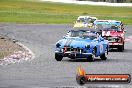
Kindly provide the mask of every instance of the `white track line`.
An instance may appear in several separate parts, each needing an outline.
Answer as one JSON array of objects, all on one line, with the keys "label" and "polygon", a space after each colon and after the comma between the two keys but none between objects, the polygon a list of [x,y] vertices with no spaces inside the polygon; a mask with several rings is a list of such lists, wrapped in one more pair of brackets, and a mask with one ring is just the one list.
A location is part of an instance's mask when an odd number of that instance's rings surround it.
[{"label": "white track line", "polygon": [[113,6],[126,7],[132,7],[132,3],[116,3],[102,2],[97,2],[87,1],[83,1],[69,0],[39,0],[42,1],[47,1],[54,2],[67,3],[77,4],[86,5],[94,5],[107,6]]},{"label": "white track line", "polygon": [[29,55],[30,53],[32,57],[30,58],[33,59],[35,58],[35,54],[27,47],[21,43],[19,42],[17,42],[15,43],[21,46],[27,51],[28,51]]}]

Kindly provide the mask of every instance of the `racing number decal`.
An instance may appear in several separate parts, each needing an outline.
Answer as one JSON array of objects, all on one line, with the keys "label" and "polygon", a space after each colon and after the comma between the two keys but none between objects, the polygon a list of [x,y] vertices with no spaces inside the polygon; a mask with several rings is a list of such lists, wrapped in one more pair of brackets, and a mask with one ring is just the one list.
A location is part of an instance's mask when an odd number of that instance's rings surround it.
[{"label": "racing number decal", "polygon": [[100,53],[104,52],[103,51],[103,45],[100,45]]}]

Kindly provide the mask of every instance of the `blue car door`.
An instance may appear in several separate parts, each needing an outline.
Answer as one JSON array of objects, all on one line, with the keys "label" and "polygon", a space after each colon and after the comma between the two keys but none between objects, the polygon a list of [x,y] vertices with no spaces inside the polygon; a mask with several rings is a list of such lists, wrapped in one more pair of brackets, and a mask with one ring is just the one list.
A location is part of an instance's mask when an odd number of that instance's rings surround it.
[{"label": "blue car door", "polygon": [[101,36],[99,39],[99,51],[100,55],[104,53],[105,53],[105,46],[104,41]]}]

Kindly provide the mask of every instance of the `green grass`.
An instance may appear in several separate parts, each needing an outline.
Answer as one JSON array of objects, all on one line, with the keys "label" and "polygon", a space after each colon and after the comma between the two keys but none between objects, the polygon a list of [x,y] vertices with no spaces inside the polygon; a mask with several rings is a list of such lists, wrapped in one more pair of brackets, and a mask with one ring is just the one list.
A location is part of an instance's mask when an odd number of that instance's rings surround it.
[{"label": "green grass", "polygon": [[42,2],[38,2],[35,0],[0,0],[0,22],[17,23],[45,23],[50,24],[48,23],[63,24],[69,24],[74,22],[79,15],[86,15],[95,16],[99,18],[100,19],[111,19],[120,20],[124,22],[126,24],[132,24],[132,8],[128,7],[110,7],[100,6],[84,5],[66,4],[58,3]]}]

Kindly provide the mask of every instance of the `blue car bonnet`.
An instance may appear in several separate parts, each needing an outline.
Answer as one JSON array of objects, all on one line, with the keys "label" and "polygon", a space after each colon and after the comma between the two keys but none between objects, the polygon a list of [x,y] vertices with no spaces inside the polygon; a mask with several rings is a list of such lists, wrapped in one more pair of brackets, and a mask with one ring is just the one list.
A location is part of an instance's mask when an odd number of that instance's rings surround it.
[{"label": "blue car bonnet", "polygon": [[62,39],[61,46],[62,47],[66,47],[64,46],[76,48],[78,47],[81,48],[85,48],[86,45],[92,45],[90,44],[94,41],[89,38],[84,39],[82,38],[65,38],[67,39]]}]

